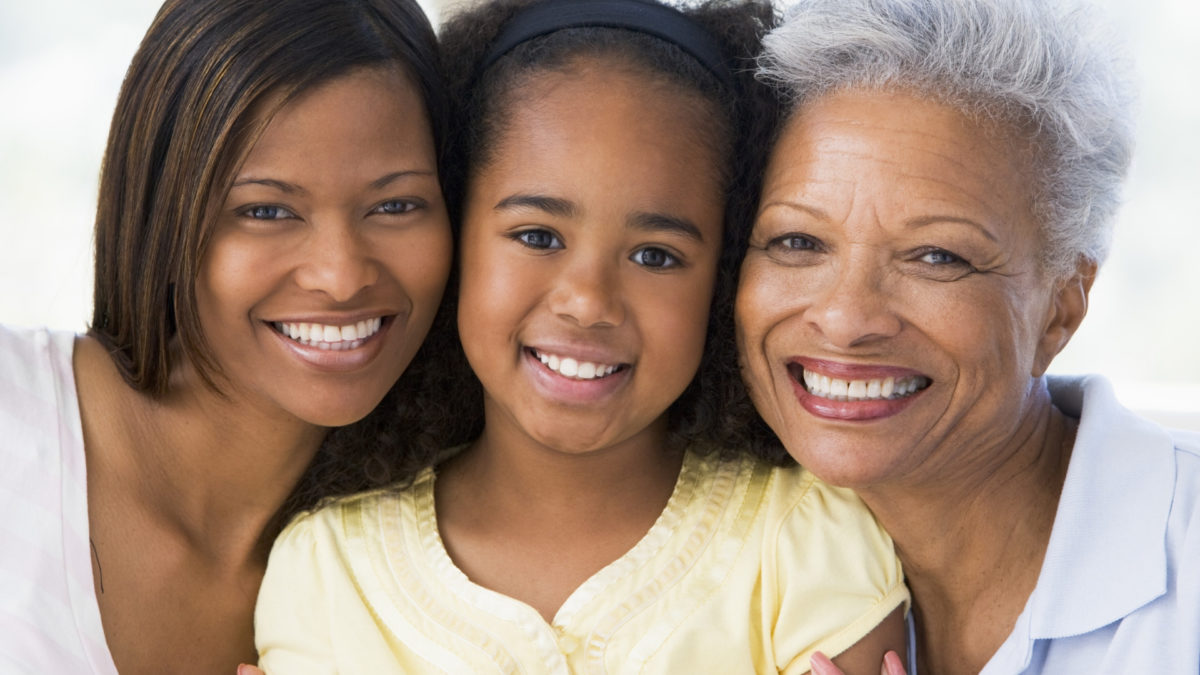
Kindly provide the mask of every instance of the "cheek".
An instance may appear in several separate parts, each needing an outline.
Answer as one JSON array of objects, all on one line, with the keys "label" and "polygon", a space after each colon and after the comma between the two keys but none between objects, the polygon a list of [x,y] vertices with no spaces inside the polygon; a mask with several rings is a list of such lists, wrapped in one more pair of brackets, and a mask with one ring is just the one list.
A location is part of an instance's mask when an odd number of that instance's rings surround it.
[{"label": "cheek", "polygon": [[[198,310],[202,320],[210,321],[217,316],[241,313],[254,303],[255,297],[262,297],[270,284],[272,266],[279,258],[264,247],[241,241],[235,237],[214,238],[211,243],[200,266],[196,286]],[[205,326],[206,331],[216,331],[220,326]]]},{"label": "cheek", "polygon": [[535,282],[533,272],[537,265],[510,260],[494,246],[475,247],[464,245],[462,254],[458,306],[458,325],[462,346],[473,363],[477,363],[482,353],[499,348],[501,343],[512,333],[534,294]]},{"label": "cheek", "polygon": [[916,285],[907,292],[898,306],[904,307],[904,321],[921,333],[949,363],[947,367],[954,369],[961,395],[975,396],[969,392],[999,392],[1005,389],[1003,382],[1012,380],[1015,375],[1029,372],[1024,362],[1030,359],[1034,345],[1027,319],[1021,312],[1027,306],[1034,291],[1020,285],[1003,283],[979,283],[968,286],[965,282]]},{"label": "cheek", "polygon": [[417,237],[406,238],[395,245],[395,255],[389,257],[391,269],[411,301],[415,311],[431,315],[436,311],[448,278],[452,253],[452,242],[448,225],[441,228],[431,228]]},{"label": "cheek", "polygon": [[772,332],[772,328],[794,316],[801,315],[801,301],[794,289],[790,291],[786,273],[776,270],[772,271],[748,259],[742,271],[735,307],[735,318],[743,363],[754,369],[760,368],[766,359],[767,339]]},{"label": "cheek", "polygon": [[697,274],[686,283],[673,285],[669,288],[651,289],[629,295],[637,304],[637,311],[645,351],[648,357],[673,364],[668,376],[676,383],[684,386],[693,379],[705,351],[715,272],[711,274]]}]

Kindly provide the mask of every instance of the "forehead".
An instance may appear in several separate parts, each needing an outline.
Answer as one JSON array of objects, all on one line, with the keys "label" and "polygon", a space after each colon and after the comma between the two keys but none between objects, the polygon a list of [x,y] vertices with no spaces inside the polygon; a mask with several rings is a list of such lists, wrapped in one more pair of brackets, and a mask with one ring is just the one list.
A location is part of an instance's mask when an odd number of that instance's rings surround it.
[{"label": "forehead", "polygon": [[905,92],[849,90],[826,95],[799,108],[785,124],[771,159],[767,175],[766,194],[812,197],[841,195],[845,198],[871,198],[900,209],[939,209],[983,211],[1005,220],[1027,217],[1032,201],[1028,144],[999,124],[983,125],[952,107]]},{"label": "forehead", "polygon": [[252,155],[268,155],[306,146],[332,150],[349,142],[370,145],[386,140],[403,144],[407,141],[423,147],[430,133],[420,92],[412,80],[399,68],[363,67],[312,85],[285,101],[280,94],[268,95],[255,109],[254,116],[260,123],[266,122],[265,129],[250,149]]},{"label": "forehead", "polygon": [[697,95],[635,69],[585,61],[565,70],[548,71],[528,80],[521,92],[508,103],[504,121],[486,164],[477,169],[469,191],[473,195],[533,190],[585,204],[610,202],[653,211],[678,209],[685,200],[700,206],[724,209],[719,153],[707,139],[711,131],[706,121],[709,105]]}]

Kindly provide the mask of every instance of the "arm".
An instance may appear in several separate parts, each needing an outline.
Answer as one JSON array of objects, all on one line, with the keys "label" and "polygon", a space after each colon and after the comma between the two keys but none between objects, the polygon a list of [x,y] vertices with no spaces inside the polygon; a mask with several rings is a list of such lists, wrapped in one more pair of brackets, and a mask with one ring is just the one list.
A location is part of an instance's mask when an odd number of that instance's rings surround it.
[{"label": "arm", "polygon": [[811,660],[815,651],[836,656],[838,663],[850,673],[879,672],[884,653],[891,650],[905,655],[908,636],[903,614],[910,598],[891,542],[865,506],[851,492],[815,482],[812,495],[807,495],[792,509],[779,533],[776,569],[769,574],[778,580],[779,597],[773,633],[773,646],[780,671],[792,675],[809,672],[813,667]]},{"label": "arm", "polygon": [[330,611],[326,595],[331,584],[324,571],[321,538],[311,516],[304,516],[287,527],[276,540],[259,593],[255,613],[255,634],[261,670],[252,666],[240,666],[238,674],[279,673],[288,675],[329,674],[337,672],[329,623]]},{"label": "arm", "polygon": [[903,614],[903,608],[897,608],[884,621],[861,640],[838,656],[836,661],[831,661],[823,654],[817,651],[811,661],[813,675],[872,675],[878,672],[884,675],[906,675],[904,664],[907,659],[906,630]]}]

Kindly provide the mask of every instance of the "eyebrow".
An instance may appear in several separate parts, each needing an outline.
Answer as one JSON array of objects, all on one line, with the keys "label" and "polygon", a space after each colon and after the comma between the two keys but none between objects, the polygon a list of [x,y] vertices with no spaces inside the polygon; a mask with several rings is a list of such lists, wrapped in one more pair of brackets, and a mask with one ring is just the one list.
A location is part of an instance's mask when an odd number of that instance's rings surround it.
[{"label": "eyebrow", "polygon": [[[931,215],[911,219],[904,224],[909,228],[915,229],[937,223],[955,223],[969,226],[977,230],[991,241],[998,243],[998,239],[985,227],[976,221],[964,217],[941,215]],[[830,220],[828,214],[817,208],[796,202],[784,201],[776,201],[763,205],[760,209],[760,214],[765,212],[772,208],[781,207],[801,211],[826,221]]]},{"label": "eyebrow", "polygon": [[[235,182],[231,187],[239,187],[247,185],[261,185],[277,189],[288,194],[305,193],[305,189],[297,185],[275,179],[265,178],[248,178]],[[397,180],[408,177],[426,177],[435,175],[431,170],[405,170],[389,173],[373,181],[368,185],[372,189],[380,189]]]},{"label": "eyebrow", "polygon": [[964,217],[940,215],[932,215],[916,218],[911,220],[906,223],[907,227],[915,229],[936,223],[953,223],[965,225],[977,230],[992,242],[999,243],[997,238],[984,226],[978,222]]},{"label": "eyebrow", "polygon": [[430,177],[435,175],[433,171],[427,170],[404,170],[390,173],[372,182],[369,186],[373,189],[380,189],[397,180],[409,177]]},{"label": "eyebrow", "polygon": [[[515,194],[502,199],[494,208],[498,210],[529,208],[538,210],[557,217],[567,218],[578,217],[580,210],[577,205],[569,200],[542,195],[528,194]],[[653,232],[675,232],[700,242],[704,241],[703,235],[697,226],[687,219],[660,213],[639,212],[631,215],[626,225],[634,229]]]},{"label": "eyebrow", "polygon": [[704,238],[699,228],[689,220],[669,215],[658,213],[636,213],[629,220],[630,227],[640,230],[654,232],[673,232],[694,239],[699,242],[704,243]]},{"label": "eyebrow", "polygon": [[281,191],[289,194],[302,193],[306,192],[303,188],[286,182],[273,179],[262,178],[264,179],[249,178],[237,181],[230,188],[235,188],[247,185],[261,185],[274,188]]},{"label": "eyebrow", "polygon": [[818,208],[797,202],[787,201],[774,201],[760,205],[759,214],[760,215],[774,208],[785,208],[800,211],[809,214],[818,219],[825,221],[831,220],[830,216],[824,211]]},{"label": "eyebrow", "polygon": [[513,194],[499,201],[493,209],[498,210],[527,209],[539,210],[554,216],[563,217],[572,217],[577,215],[579,211],[575,204],[567,200],[548,196],[531,194]]}]

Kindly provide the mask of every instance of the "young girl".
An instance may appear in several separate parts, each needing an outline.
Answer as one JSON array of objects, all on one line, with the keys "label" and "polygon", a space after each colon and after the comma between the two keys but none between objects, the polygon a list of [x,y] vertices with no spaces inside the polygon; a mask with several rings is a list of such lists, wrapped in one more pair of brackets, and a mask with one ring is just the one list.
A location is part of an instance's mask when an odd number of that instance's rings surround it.
[{"label": "young girl", "polygon": [[0,510],[6,514],[0,549],[0,673],[228,672],[253,655],[253,602],[290,494],[295,505],[341,487],[367,488],[374,450],[343,453],[335,442],[318,454],[329,427],[360,420],[378,404],[408,366],[433,320],[450,267],[452,237],[438,181],[437,125],[445,115],[433,32],[417,4],[407,0],[170,0],[163,5],[134,58],[118,101],[102,172],[96,228],[95,309],[88,335],[0,328]]},{"label": "young girl", "polygon": [[[827,487],[799,468],[780,469],[715,445],[737,376],[727,310],[738,255],[723,243],[745,224],[756,164],[753,86],[744,71],[772,12],[767,4],[729,1],[681,11],[639,0],[546,0],[539,2],[491,2],[450,22],[442,38],[465,127],[459,150],[465,177],[458,323],[463,350],[482,388],[482,429],[473,440],[402,489],[377,491],[327,506],[289,525],[273,551],[255,619],[262,667],[269,672],[621,672],[698,673],[805,672],[814,650],[840,656],[839,665],[877,672],[883,651],[903,645],[900,609],[907,597],[890,542],[851,493]],[[479,430],[469,395],[462,428]]]}]

